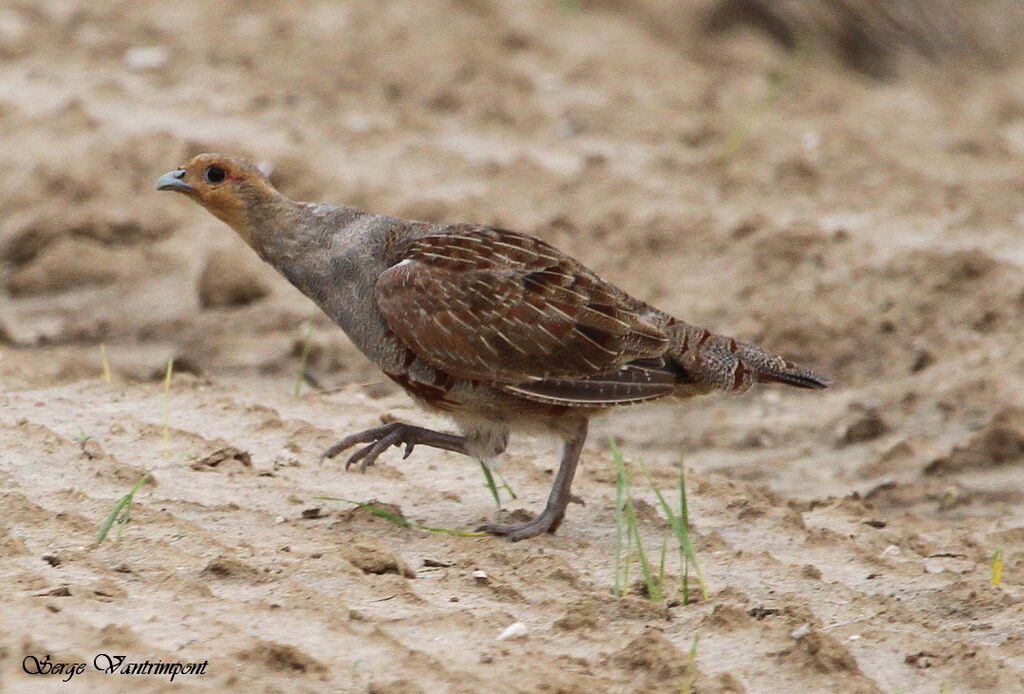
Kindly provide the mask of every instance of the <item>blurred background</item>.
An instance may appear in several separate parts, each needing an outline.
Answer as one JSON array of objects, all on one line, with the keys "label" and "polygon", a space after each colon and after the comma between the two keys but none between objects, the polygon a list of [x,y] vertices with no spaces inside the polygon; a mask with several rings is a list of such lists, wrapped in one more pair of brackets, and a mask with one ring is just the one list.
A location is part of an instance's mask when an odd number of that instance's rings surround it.
[{"label": "blurred background", "polygon": [[[1021,237],[1024,226],[1024,74],[1021,3],[824,0],[585,1],[311,2],[270,3],[13,0],[0,9],[0,151],[4,165],[0,218],[0,377],[7,388],[26,388],[96,376],[104,343],[116,376],[128,380],[157,379],[171,356],[179,370],[287,389],[308,339],[308,385],[327,390],[358,382],[374,397],[396,392],[321,313],[258,259],[225,227],[187,201],[153,191],[155,177],[201,151],[222,151],[260,160],[283,192],[297,199],[334,201],[416,219],[482,222],[536,234],[568,251],[620,286],[692,322],[755,342],[833,374],[841,394],[823,426],[848,444],[903,428],[902,444],[919,433],[952,445],[1018,398],[1024,306]],[[753,449],[771,442],[776,427],[712,434],[703,403],[686,416],[693,428],[648,434],[647,445],[698,450],[723,435]]]},{"label": "blurred background", "polygon": [[167,357],[196,374],[292,376],[307,320],[312,332],[309,374],[321,387],[376,380],[377,375],[326,319],[210,216],[151,187],[156,176],[201,151],[224,151],[260,160],[283,191],[298,199],[335,201],[417,219],[474,221],[522,230],[552,241],[630,291],[689,320],[754,341],[830,372],[844,388],[929,377],[928,370],[973,380],[991,363],[996,388],[1014,364],[1024,286],[1018,267],[1023,216],[1024,70],[1020,64],[1024,11],[1018,2],[764,0],[451,2],[147,3],[13,0],[0,9],[0,146],[5,170],[0,210],[0,341],[20,351],[0,363],[4,383],[23,386],[84,377],[99,369],[97,344],[106,343],[118,373],[128,379],[157,378]]},{"label": "blurred background", "polygon": [[[213,2],[206,0],[4,0],[0,19],[0,391],[39,393],[39,417],[63,385],[100,377],[102,344],[117,383],[157,385],[169,358],[206,388],[194,396],[212,403],[220,383],[257,400],[265,392],[290,397],[300,359],[308,344],[305,393],[350,388],[384,411],[408,403],[315,307],[261,262],[225,225],[182,198],[153,191],[154,179],[201,151],[220,151],[259,160],[282,191],[297,199],[337,202],[414,219],[480,222],[532,233],[564,249],[627,291],[690,321],[764,346],[834,376],[832,391],[807,394],[763,388],[751,396],[629,411],[596,429],[594,449],[609,432],[654,463],[684,459],[701,474],[696,490],[720,513],[771,518],[809,543],[849,538],[870,564],[891,545],[922,562],[966,552],[982,567],[993,546],[1020,546],[1024,504],[1024,165],[1024,5],[1017,0],[512,0]],[[955,612],[964,632],[977,618],[957,611],[976,594],[949,582],[921,599],[920,633]],[[908,670],[936,664],[909,644],[891,667],[914,689]],[[977,691],[1011,691],[1002,662],[988,661]],[[294,406],[324,427],[348,400],[314,410],[304,401]],[[823,523],[839,529],[805,531],[801,517],[835,501]],[[304,465],[331,432],[299,436]],[[832,567],[856,585],[869,612],[877,602],[872,585]],[[67,395],[82,407],[110,396],[85,389]],[[1019,588],[1024,561],[1012,554],[1005,579]],[[799,558],[785,581],[817,580]],[[733,540],[713,534],[700,549],[713,554]],[[865,519],[885,531],[860,545]],[[248,446],[255,427],[238,425],[236,443]],[[78,422],[69,416],[54,428],[69,438]],[[754,592],[761,586],[759,559],[748,568]],[[966,678],[978,660],[955,661]],[[608,490],[609,472],[587,472]],[[252,446],[258,466],[272,454]],[[1002,652],[1019,665],[1020,646]],[[26,437],[26,470],[36,444]],[[785,644],[799,616],[777,638]]]},{"label": "blurred background", "polygon": [[18,351],[0,362],[0,375],[7,386],[37,385],[94,375],[104,342],[116,372],[127,380],[158,378],[168,357],[195,374],[291,378],[308,334],[310,383],[326,389],[357,381],[385,393],[393,390],[320,312],[255,257],[228,229],[190,204],[152,190],[154,177],[201,151],[230,152],[261,161],[283,192],[298,199],[334,201],[416,219],[476,221],[531,232],[560,246],[627,290],[691,321],[759,343],[830,372],[844,389],[901,384],[889,397],[938,378],[944,388],[1000,388],[1018,365],[1024,303],[1020,235],[1024,227],[1024,81],[1021,3],[823,0],[670,2],[534,1],[207,3],[12,1],[0,9],[0,150],[5,167],[0,212],[0,341]]},{"label": "blurred background", "polygon": [[310,383],[326,389],[363,382],[375,393],[393,390],[329,321],[210,215],[152,188],[156,176],[202,151],[223,151],[259,160],[292,198],[336,202],[415,219],[476,221],[532,232],[568,251],[624,288],[683,317],[820,367],[846,389],[875,389],[865,401],[915,407],[912,391],[936,388],[998,390],[1018,371],[1024,297],[1020,237],[1024,224],[1024,124],[1023,9],[1019,1],[789,0],[438,2],[102,2],[12,0],[0,8],[0,154],[5,165],[0,210],[0,343],[11,349],[0,363],[0,379],[13,388],[94,376],[103,342],[120,377],[131,380],[159,378],[167,357],[194,374],[291,379],[308,333]]},{"label": "blurred background", "polygon": [[532,1],[209,3],[11,1],[0,12],[0,142],[5,169],[0,215],[3,341],[39,356],[31,365],[3,375],[26,384],[94,373],[99,343],[106,342],[123,376],[147,379],[170,356],[194,372],[292,372],[300,324],[310,318],[315,330],[310,372],[323,384],[369,377],[366,366],[329,322],[215,221],[181,200],[153,192],[154,177],[201,151],[233,152],[263,162],[282,191],[296,198],[342,202],[379,212],[430,220],[468,220],[528,231],[567,249],[627,289],[686,318],[760,342],[831,372],[848,387],[963,360],[968,343],[995,345],[1016,331],[1017,283],[1012,280],[1022,224],[1020,158],[1024,151],[1024,75],[1019,64],[1023,10],[1014,2],[703,1],[699,2]]}]

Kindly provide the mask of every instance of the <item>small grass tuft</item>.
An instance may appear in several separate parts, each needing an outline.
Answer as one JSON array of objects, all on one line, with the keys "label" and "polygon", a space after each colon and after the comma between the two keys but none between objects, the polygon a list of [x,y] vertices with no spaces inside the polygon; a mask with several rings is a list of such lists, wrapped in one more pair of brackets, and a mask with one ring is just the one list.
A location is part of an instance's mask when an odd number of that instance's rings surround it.
[{"label": "small grass tuft", "polygon": [[99,544],[103,542],[115,522],[119,524],[118,539],[125,526],[130,518],[129,513],[133,500],[135,494],[150,477],[150,472],[147,471],[137,480],[129,492],[117,501],[111,511],[101,525],[96,536],[96,543]]},{"label": "small grass tuft", "polygon": [[641,468],[648,481],[650,487],[656,496],[660,507],[667,519],[676,539],[682,572],[680,585],[681,597],[684,604],[689,603],[689,573],[692,568],[697,579],[702,599],[707,599],[707,591],[692,544],[689,534],[688,509],[686,491],[684,467],[680,463],[679,474],[679,487],[680,497],[678,514],[669,506],[660,490],[655,484],[646,466],[640,461]]},{"label": "small grass tuft", "polygon": [[[656,573],[647,557],[639,530],[632,498],[630,476],[620,451],[611,437],[609,443],[616,472],[616,484],[614,518],[616,528],[613,595],[620,596],[628,589],[630,568],[632,561],[634,545],[648,597],[659,601],[665,598],[665,565],[666,543],[663,539],[660,561]],[[675,539],[678,551],[680,571],[680,599],[686,605],[689,601],[689,579],[692,570],[697,579],[702,599],[707,599],[707,591],[689,534],[688,513],[684,471],[681,464],[679,480],[679,507],[676,511],[668,504],[662,491],[658,488],[643,461],[638,461],[641,470],[655,496]]]},{"label": "small grass tuft", "polygon": [[[609,442],[616,471],[616,499],[614,516],[616,525],[616,545],[614,595],[622,597],[629,586],[629,571],[631,563],[633,543],[640,567],[646,594],[651,600],[660,601],[664,598],[664,561],[662,560],[659,573],[655,573],[645,551],[637,520],[631,493],[631,480],[621,453],[611,436]],[[625,552],[621,551],[625,539]]]}]

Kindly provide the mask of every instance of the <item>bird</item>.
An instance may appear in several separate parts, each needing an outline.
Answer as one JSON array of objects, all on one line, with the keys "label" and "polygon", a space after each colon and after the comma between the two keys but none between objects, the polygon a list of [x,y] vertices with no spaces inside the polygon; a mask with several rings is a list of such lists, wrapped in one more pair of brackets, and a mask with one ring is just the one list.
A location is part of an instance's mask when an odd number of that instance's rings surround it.
[{"label": "bird", "polygon": [[434,447],[492,463],[507,447],[510,432],[553,433],[562,440],[562,457],[543,511],[527,522],[485,524],[477,530],[517,541],[557,531],[574,496],[570,490],[592,417],[613,408],[668,398],[687,398],[715,392],[744,392],[763,381],[808,389],[826,389],[830,379],[753,345],[687,323],[624,292],[557,248],[531,235],[478,224],[413,221],[334,204],[294,201],[278,191],[257,165],[233,156],[206,152],[158,178],[156,189],[184,194],[231,227],[243,241],[313,302],[346,333],[351,342],[421,407],[448,415],[459,433],[446,433],[395,420],[345,437],[323,452],[322,461],[359,446],[347,459],[346,469],[357,464],[364,473],[390,446],[403,447],[406,459],[416,446]]}]

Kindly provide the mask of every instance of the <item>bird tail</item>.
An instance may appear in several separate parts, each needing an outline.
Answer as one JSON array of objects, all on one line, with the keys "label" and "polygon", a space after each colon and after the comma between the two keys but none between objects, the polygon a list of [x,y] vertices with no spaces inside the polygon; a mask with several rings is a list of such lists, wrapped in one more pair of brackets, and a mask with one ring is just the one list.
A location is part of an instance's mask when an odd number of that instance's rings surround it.
[{"label": "bird tail", "polygon": [[816,372],[809,368],[794,364],[776,355],[770,353],[755,346],[744,343],[738,343],[739,349],[738,358],[754,371],[759,382],[774,382],[806,389],[825,389],[831,385],[831,379]]},{"label": "bird tail", "polygon": [[709,392],[714,390],[746,391],[759,382],[779,383],[805,389],[825,389],[831,384],[830,379],[753,345],[741,342],[676,320],[669,327],[672,339],[669,355],[679,371],[677,379],[681,395],[690,392]]}]

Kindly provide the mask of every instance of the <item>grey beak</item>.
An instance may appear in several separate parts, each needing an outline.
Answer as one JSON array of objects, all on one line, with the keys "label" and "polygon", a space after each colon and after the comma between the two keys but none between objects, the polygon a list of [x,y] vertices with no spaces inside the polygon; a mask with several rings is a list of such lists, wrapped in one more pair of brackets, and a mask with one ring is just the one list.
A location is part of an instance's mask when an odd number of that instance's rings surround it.
[{"label": "grey beak", "polygon": [[180,192],[189,192],[194,190],[192,186],[182,180],[186,172],[184,169],[179,169],[167,173],[159,177],[156,183],[156,190],[168,190]]}]

